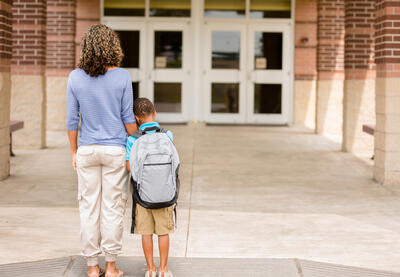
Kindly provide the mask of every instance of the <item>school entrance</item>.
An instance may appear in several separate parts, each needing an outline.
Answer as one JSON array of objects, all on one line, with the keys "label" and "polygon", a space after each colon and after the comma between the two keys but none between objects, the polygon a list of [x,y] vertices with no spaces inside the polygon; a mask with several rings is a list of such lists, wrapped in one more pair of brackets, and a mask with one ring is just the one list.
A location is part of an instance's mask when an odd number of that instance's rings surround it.
[{"label": "school entrance", "polygon": [[202,121],[210,123],[247,124],[287,124],[292,121],[293,83],[293,38],[292,3],[287,0],[270,1],[252,0],[172,0],[168,1],[154,0],[117,1],[106,0],[102,2],[102,22],[119,32],[125,56],[122,66],[131,72],[135,96],[149,97],[155,103],[159,121],[174,123],[194,121]]}]

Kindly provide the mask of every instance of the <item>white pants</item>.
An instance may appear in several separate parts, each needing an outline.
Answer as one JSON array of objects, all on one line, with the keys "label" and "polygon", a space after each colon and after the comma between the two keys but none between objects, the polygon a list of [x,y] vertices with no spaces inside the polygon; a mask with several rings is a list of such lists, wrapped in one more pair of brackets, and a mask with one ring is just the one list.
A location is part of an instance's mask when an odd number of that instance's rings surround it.
[{"label": "white pants", "polygon": [[126,152],[125,148],[117,146],[90,145],[79,147],[77,154],[78,194],[81,228],[81,241],[83,245],[82,255],[86,258],[88,266],[94,266],[98,264],[98,255],[104,250],[106,261],[112,262],[116,260],[117,255],[122,253],[123,217],[125,210],[127,200],[128,182],[128,173],[126,169]]}]

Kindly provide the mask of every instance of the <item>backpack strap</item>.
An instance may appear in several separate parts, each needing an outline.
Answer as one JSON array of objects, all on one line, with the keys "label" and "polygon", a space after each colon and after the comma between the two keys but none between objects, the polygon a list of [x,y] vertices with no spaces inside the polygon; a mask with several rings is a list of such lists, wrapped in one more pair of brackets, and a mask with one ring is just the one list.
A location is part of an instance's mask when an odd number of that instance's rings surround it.
[{"label": "backpack strap", "polygon": [[160,128],[156,126],[152,126],[154,127],[145,128],[147,129],[142,130],[143,134],[145,134],[150,131],[153,131],[160,132]]},{"label": "backpack strap", "polygon": [[167,133],[168,131],[167,129],[158,127],[156,126],[152,126],[154,127],[150,127],[143,130],[139,130],[129,136],[131,136],[137,138],[137,139],[142,136],[146,134],[147,134],[147,132],[153,131],[161,133]]},{"label": "backpack strap", "polygon": [[159,132],[163,133],[167,133],[168,131],[168,130],[164,128],[160,128],[160,131]]},{"label": "backpack strap", "polygon": [[129,135],[130,136],[131,136],[137,139],[144,135],[145,133],[141,130],[139,130],[135,132],[134,133]]}]

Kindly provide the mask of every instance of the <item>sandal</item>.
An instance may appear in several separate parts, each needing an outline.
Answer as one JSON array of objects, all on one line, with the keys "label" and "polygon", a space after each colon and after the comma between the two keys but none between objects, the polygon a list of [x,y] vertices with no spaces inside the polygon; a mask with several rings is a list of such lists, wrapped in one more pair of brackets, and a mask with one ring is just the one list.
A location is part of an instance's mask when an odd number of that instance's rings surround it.
[{"label": "sandal", "polygon": [[166,271],[168,272],[158,272],[159,276],[158,274],[158,277],[173,277],[172,272],[170,271]]},{"label": "sandal", "polygon": [[[156,271],[146,271],[145,276],[145,277],[157,277],[157,275]],[[151,276],[150,275],[151,272]]]},{"label": "sandal", "polygon": [[122,270],[118,269],[117,268],[118,272],[118,275],[114,276],[117,277],[123,277],[124,273]]},{"label": "sandal", "polygon": [[[103,270],[100,266],[99,269],[99,277],[104,277],[105,273],[104,268]],[[87,273],[87,276],[89,277],[89,273]]]}]

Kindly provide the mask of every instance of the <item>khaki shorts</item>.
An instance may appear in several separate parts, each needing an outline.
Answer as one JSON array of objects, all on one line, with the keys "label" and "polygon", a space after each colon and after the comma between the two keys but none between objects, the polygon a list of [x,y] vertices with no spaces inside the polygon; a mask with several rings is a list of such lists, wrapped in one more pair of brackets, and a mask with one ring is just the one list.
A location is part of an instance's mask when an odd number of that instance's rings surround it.
[{"label": "khaki shorts", "polygon": [[166,208],[156,209],[148,209],[144,208],[138,204],[136,204],[135,227],[134,234],[149,235],[153,234],[160,235],[165,235],[174,232],[174,205]]}]

